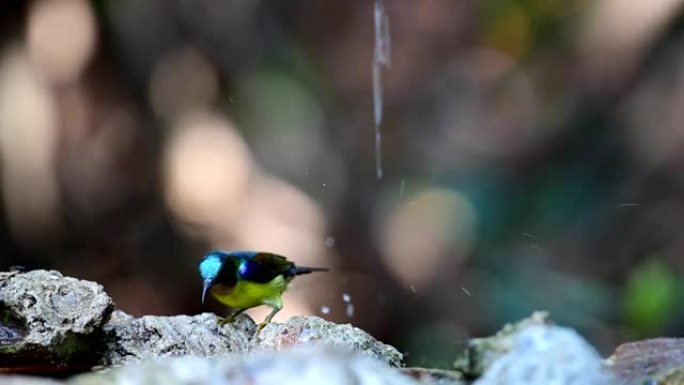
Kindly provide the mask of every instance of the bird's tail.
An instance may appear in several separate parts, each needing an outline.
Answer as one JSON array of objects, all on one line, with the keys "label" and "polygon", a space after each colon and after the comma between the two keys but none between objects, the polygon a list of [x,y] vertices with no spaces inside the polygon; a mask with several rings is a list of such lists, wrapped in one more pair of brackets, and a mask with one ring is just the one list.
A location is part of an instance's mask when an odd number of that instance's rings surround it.
[{"label": "bird's tail", "polygon": [[309,274],[315,272],[326,272],[331,270],[327,268],[310,267],[296,266],[295,268],[294,275],[300,275]]}]

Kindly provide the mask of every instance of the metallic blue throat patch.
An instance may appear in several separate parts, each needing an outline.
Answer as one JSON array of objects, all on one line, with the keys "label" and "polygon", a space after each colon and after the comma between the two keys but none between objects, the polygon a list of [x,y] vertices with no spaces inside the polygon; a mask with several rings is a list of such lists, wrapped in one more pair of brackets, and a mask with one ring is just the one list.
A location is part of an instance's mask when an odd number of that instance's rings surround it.
[{"label": "metallic blue throat patch", "polygon": [[219,273],[221,269],[223,264],[220,257],[214,254],[210,254],[201,262],[199,266],[199,270],[201,275],[204,280],[210,279],[214,279]]}]

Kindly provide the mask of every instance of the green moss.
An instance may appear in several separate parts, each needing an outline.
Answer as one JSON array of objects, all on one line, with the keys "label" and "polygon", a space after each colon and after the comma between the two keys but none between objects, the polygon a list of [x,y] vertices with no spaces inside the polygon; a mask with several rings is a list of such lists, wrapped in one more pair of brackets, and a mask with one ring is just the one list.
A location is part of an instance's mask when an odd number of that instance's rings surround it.
[{"label": "green moss", "polygon": [[639,332],[648,335],[654,334],[663,329],[666,324],[673,318],[678,310],[678,304],[681,299],[681,290],[680,279],[672,269],[661,261],[652,258],[634,270],[627,283],[624,295],[624,309],[626,318],[630,326]]}]

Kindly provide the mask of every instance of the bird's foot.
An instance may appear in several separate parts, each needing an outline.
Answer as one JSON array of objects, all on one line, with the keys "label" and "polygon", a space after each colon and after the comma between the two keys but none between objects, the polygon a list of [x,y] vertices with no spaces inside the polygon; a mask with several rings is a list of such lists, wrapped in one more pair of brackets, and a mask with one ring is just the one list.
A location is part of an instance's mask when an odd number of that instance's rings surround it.
[{"label": "bird's foot", "polygon": [[220,327],[221,327],[227,324],[232,323],[235,321],[235,316],[233,315],[231,315],[227,317],[218,317],[217,321],[217,325]]},{"label": "bird's foot", "polygon": [[265,321],[257,325],[256,333],[254,334],[259,334],[265,327],[267,325],[270,323],[269,321]]}]

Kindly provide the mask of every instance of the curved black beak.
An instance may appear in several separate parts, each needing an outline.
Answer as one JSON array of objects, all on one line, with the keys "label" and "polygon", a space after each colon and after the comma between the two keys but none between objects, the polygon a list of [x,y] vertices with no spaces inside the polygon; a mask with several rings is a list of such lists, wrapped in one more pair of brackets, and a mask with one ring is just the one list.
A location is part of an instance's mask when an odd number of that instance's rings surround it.
[{"label": "curved black beak", "polygon": [[202,304],[204,304],[205,299],[207,291],[210,289],[213,284],[213,280],[209,279],[205,279],[207,280],[204,280],[204,283],[202,295]]}]

